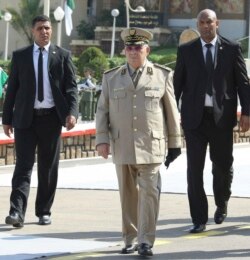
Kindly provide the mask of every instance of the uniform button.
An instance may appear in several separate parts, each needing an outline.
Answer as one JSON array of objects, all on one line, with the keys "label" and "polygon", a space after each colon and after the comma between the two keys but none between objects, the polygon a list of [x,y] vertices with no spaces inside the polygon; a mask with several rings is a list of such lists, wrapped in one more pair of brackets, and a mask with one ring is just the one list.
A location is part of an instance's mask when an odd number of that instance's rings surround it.
[{"label": "uniform button", "polygon": [[137,116],[136,117],[135,115],[134,120],[137,120]]},{"label": "uniform button", "polygon": [[135,132],[138,130],[135,128],[134,131]]},{"label": "uniform button", "polygon": [[134,105],[133,107],[135,110],[136,106],[136,105]]},{"label": "uniform button", "polygon": [[136,98],[136,94],[134,94],[133,97]]}]

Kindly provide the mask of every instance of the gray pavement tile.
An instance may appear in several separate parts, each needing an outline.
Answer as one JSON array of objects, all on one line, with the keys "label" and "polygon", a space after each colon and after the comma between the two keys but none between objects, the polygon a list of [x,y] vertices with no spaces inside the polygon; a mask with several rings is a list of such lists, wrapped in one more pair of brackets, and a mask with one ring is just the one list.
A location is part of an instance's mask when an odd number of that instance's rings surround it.
[{"label": "gray pavement tile", "polygon": [[[1,187],[1,192],[0,203],[1,207],[0,216],[0,228],[1,234],[8,234],[7,239],[11,234],[22,246],[23,252],[19,254],[16,248],[11,249],[11,254],[3,256],[1,252],[1,240],[0,243],[0,256],[8,260],[32,259],[38,255],[44,259],[60,259],[64,260],[71,259],[138,259],[137,254],[126,256],[120,255],[119,252],[123,244],[121,237],[121,217],[119,197],[118,191],[73,189],[58,189],[52,213],[52,225],[48,226],[38,226],[36,217],[34,215],[34,204],[36,188],[32,188],[30,196],[28,209],[24,228],[20,229],[15,229],[2,223],[8,210],[10,187]],[[187,198],[186,194],[177,194],[163,193],[161,196],[161,205],[159,219],[157,227],[157,239],[154,248],[155,259],[250,259],[249,237],[250,235],[250,198],[238,198],[234,197],[230,200],[228,217],[222,225],[216,225],[213,221],[213,215],[215,208],[213,196],[209,196],[209,220],[206,232],[196,235],[191,235],[187,232],[191,226]],[[56,250],[58,245],[46,252],[39,252],[40,245],[35,242],[44,239],[43,247],[46,251],[46,244],[50,243],[51,239],[56,239],[61,246],[60,252]],[[78,245],[82,243],[82,250],[75,252],[72,245],[72,253],[64,244],[70,240],[75,241]],[[94,249],[85,247],[89,242],[109,243],[101,247]],[[35,249],[39,250],[32,256],[31,252],[35,251]],[[27,244],[26,255],[23,247]],[[61,251],[65,248],[65,252]]]}]

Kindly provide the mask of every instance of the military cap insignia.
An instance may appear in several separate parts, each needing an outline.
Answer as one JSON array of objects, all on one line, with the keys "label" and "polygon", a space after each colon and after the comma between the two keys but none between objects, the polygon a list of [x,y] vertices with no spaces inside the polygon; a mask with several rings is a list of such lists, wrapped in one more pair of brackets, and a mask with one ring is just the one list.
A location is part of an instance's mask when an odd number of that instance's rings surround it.
[{"label": "military cap insignia", "polygon": [[153,75],[153,72],[152,67],[147,67],[147,74],[152,75]]},{"label": "military cap insignia", "polygon": [[132,27],[129,31],[130,36],[134,36],[136,34],[136,30],[133,28]]},{"label": "military cap insignia", "polygon": [[126,41],[130,42],[130,41],[134,42],[143,41],[146,43],[148,43],[148,39],[144,36],[133,34],[135,35],[131,35],[126,37]]},{"label": "military cap insignia", "polygon": [[122,31],[121,33],[121,37],[125,44],[126,45],[137,45],[148,44],[151,39],[153,38],[153,34],[149,31],[141,28],[133,27],[135,28],[128,28]]}]

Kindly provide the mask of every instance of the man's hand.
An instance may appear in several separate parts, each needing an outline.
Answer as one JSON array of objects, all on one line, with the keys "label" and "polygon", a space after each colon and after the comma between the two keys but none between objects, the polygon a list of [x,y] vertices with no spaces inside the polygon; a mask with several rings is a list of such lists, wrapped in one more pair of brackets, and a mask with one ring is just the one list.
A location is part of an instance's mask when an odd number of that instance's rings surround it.
[{"label": "man's hand", "polygon": [[76,118],[74,116],[70,115],[66,117],[66,130],[69,131],[70,130],[75,126],[76,122]]},{"label": "man's hand", "polygon": [[250,124],[250,117],[245,115],[241,115],[240,120],[240,128],[242,132],[245,132],[249,130]]},{"label": "man's hand", "polygon": [[13,130],[12,126],[10,125],[4,125],[3,123],[3,128],[5,135],[9,137],[10,138],[12,138]]},{"label": "man's hand", "polygon": [[98,150],[98,155],[104,157],[102,158],[107,159],[109,154],[110,146],[109,144],[104,143],[102,144],[98,144],[96,147],[97,152]]},{"label": "man's hand", "polygon": [[167,169],[169,167],[170,163],[174,161],[181,153],[181,148],[169,148],[168,151],[168,155],[167,153],[166,159],[164,163]]}]

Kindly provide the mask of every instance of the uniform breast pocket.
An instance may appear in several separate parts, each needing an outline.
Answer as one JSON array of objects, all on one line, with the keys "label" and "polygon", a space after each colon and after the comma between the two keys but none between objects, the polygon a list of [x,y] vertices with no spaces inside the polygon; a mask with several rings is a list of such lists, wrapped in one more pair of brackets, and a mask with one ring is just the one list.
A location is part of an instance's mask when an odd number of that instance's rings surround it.
[{"label": "uniform breast pocket", "polygon": [[159,108],[160,96],[160,92],[158,91],[152,90],[149,90],[145,91],[145,109],[149,111],[156,112],[158,111],[160,107]]},{"label": "uniform breast pocket", "polygon": [[127,94],[126,94],[125,90],[121,89],[122,90],[118,89],[114,89],[113,93],[111,94],[112,100],[112,104],[110,105],[113,105],[115,110],[115,111],[119,112],[117,111],[122,111],[123,108],[126,108],[126,98]]}]

